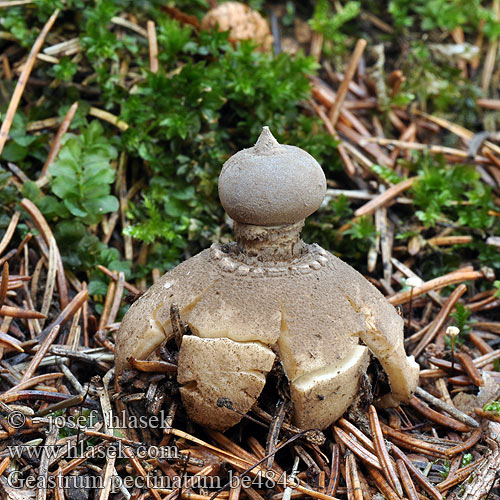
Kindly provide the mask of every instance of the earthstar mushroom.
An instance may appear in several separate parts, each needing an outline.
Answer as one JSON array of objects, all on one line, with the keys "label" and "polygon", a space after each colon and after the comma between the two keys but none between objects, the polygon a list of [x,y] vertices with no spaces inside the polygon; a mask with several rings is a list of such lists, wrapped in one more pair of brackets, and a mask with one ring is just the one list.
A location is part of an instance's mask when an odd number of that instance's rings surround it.
[{"label": "earthstar mushroom", "polygon": [[[116,341],[116,370],[119,375],[128,365],[127,358],[155,359],[157,348],[171,336],[170,306],[175,303],[193,335],[183,335],[179,354],[177,378],[183,403],[191,420],[215,429],[223,430],[237,423],[256,402],[275,362],[280,362],[290,385],[294,425],[306,429],[324,429],[341,416],[355,399],[370,360],[370,351],[377,357],[388,376],[391,392],[380,399],[383,405],[395,405],[410,398],[417,385],[419,369],[412,356],[406,357],[403,342],[403,320],[379,291],[354,269],[316,244],[306,244],[299,237],[305,219],[320,207],[326,191],[326,180],[321,167],[311,155],[297,147],[279,144],[265,126],[255,146],[238,152],[226,161],[219,176],[219,196],[224,209],[233,220],[236,242],[224,246],[215,244],[168,272],[133,304],[123,319]],[[222,398],[230,401],[237,412],[217,402]]]}]

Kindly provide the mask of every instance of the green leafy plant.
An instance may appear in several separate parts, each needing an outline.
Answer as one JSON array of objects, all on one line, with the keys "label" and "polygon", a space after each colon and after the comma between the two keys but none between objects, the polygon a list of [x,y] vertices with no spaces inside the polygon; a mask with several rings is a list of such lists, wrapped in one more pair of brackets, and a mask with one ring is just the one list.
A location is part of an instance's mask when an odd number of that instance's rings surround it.
[{"label": "green leafy plant", "polygon": [[369,168],[381,178],[391,183],[396,184],[403,180],[394,170],[386,166],[377,164],[373,164]]},{"label": "green leafy plant", "polygon": [[[115,174],[110,162],[118,156],[116,150],[103,135],[103,129],[98,121],[94,121],[79,135],[67,134],[65,140],[57,159],[49,168],[49,172],[52,178],[51,187],[52,192],[62,201],[63,211],[59,213],[60,217],[67,218],[70,214],[85,224],[95,224],[99,222],[103,214],[116,211],[119,205],[117,198],[110,194],[110,185],[114,182]],[[54,204],[55,201],[46,196],[45,200]]]},{"label": "green leafy plant", "polygon": [[[455,345],[458,346],[462,344],[465,340],[472,329],[472,324],[476,321],[470,319],[472,311],[461,303],[456,304],[455,311],[449,315],[454,319],[454,325],[460,330],[458,335],[455,339]],[[445,338],[446,345],[451,348],[452,344],[450,337],[447,335]]]},{"label": "green leafy plant", "polygon": [[59,80],[67,81],[71,81],[73,76],[76,74],[78,68],[76,63],[75,63],[68,57],[62,57],[58,63],[54,65],[53,69],[55,77]]},{"label": "green leafy plant", "polygon": [[495,295],[496,297],[500,297],[500,280],[495,280],[493,284],[494,284],[494,286],[497,290],[495,291]]},{"label": "green leafy plant", "polygon": [[500,414],[500,401],[491,401],[484,406],[483,410],[486,412],[492,412],[498,414]]},{"label": "green leafy plant", "polygon": [[37,33],[33,31],[27,26],[27,21],[22,8],[14,7],[10,7],[9,9],[2,9],[0,17],[0,25],[9,33],[24,47],[30,47],[33,43]]},{"label": "green leafy plant", "polygon": [[[10,162],[22,162],[26,170],[29,171],[33,163],[39,162],[44,156],[43,148],[46,143],[46,135],[37,136],[27,132],[28,118],[23,113],[19,112],[14,117],[13,123],[9,135],[11,140],[5,145],[0,158]],[[4,115],[0,114],[0,119],[4,120]]]},{"label": "green leafy plant", "polygon": [[461,303],[457,303],[455,310],[451,315],[455,321],[455,326],[460,329],[460,333],[465,336],[469,333],[475,320],[470,319],[472,311]]},{"label": "green leafy plant", "polygon": [[465,29],[477,28],[481,20],[487,25],[486,36],[494,36],[498,34],[499,25],[491,10],[483,7],[480,0],[390,0],[388,8],[398,27],[415,27],[418,22],[420,30],[427,31],[439,28],[451,31],[457,27],[461,27]]},{"label": "green leafy plant", "polygon": [[420,178],[414,185],[411,191],[415,198],[415,204],[418,208],[416,215],[428,228],[439,223],[444,223],[480,229],[487,229],[493,224],[494,219],[488,212],[494,208],[491,190],[485,183],[480,181],[480,174],[472,167],[464,165],[447,165],[443,157],[433,157],[425,154],[417,156],[417,163],[420,167],[419,172]]},{"label": "green leafy plant", "polygon": [[450,470],[451,466],[451,462],[448,460],[444,460],[442,466],[442,470],[438,472],[442,478],[445,479],[448,477]]}]

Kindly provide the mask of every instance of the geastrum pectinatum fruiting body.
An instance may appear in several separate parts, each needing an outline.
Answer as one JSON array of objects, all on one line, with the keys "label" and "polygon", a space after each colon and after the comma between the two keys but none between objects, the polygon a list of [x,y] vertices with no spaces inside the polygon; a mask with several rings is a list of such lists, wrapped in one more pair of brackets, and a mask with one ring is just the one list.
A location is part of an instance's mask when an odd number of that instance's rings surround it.
[{"label": "geastrum pectinatum fruiting body", "polygon": [[[238,152],[224,164],[219,179],[219,197],[226,211],[233,220],[236,242],[229,245],[214,245],[169,271],[133,304],[123,319],[116,343],[116,365],[118,374],[125,370],[129,356],[139,359],[154,358],[156,349],[172,334],[170,307],[174,302],[193,334],[183,336],[179,354],[177,378],[183,402],[191,419],[210,428],[225,429],[237,423],[256,402],[274,362],[279,360],[289,381],[294,420],[297,427],[323,429],[340,417],[354,400],[369,362],[369,351],[376,356],[388,376],[391,392],[384,397],[384,405],[394,405],[409,399],[418,382],[418,364],[405,354],[403,343],[403,320],[378,290],[354,269],[316,244],[306,244],[299,238],[304,219],[320,207],[326,191],[325,176],[320,166],[310,154],[295,146],[279,145],[266,126],[255,146]],[[237,412],[218,404],[219,398],[228,398]]]}]

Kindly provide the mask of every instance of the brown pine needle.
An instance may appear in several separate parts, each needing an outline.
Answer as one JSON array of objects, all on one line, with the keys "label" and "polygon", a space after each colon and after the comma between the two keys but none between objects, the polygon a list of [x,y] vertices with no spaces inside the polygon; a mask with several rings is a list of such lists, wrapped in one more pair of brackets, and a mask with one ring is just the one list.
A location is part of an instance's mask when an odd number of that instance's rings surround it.
[{"label": "brown pine needle", "polygon": [[396,464],[400,478],[401,476],[402,483],[409,500],[419,500],[418,494],[406,466],[402,460],[398,459],[396,462]]},{"label": "brown pine needle", "polygon": [[[37,369],[39,364],[47,353],[51,345],[52,345],[59,333],[60,327],[59,325],[55,325],[41,344],[39,349],[31,360],[30,364],[21,378],[20,383],[28,381],[33,375]],[[14,387],[17,391],[18,386]]]},{"label": "brown pine needle", "polygon": [[328,485],[325,493],[332,496],[336,496],[338,485],[340,481],[340,448],[338,444],[334,444],[332,450],[332,457],[331,462],[330,477]]},{"label": "brown pine needle", "polygon": [[44,319],[45,317],[44,315],[36,311],[23,309],[18,308],[4,305],[5,306],[0,307],[0,316],[8,316],[17,318],[36,319]]},{"label": "brown pine needle", "polygon": [[382,469],[381,465],[378,458],[372,453],[367,450],[352,437],[338,427],[334,425],[334,431],[336,435],[344,445],[348,448],[365,463],[377,469]]},{"label": "brown pine needle", "polygon": [[[147,474],[146,472],[135,455],[133,451],[130,447],[126,446],[123,449],[124,453],[127,455],[131,462],[133,467],[139,475],[143,478],[145,482],[144,484],[149,484],[146,478]],[[155,500],[162,500],[157,490],[151,486],[147,488]]]},{"label": "brown pine needle", "polygon": [[422,338],[411,354],[416,358],[422,353],[425,348],[434,338],[443,326],[446,320],[460,298],[467,290],[467,288],[464,284],[460,284],[450,295],[444,304],[441,310],[434,320],[432,325]]},{"label": "brown pine needle", "polygon": [[[461,150],[454,148],[436,145],[432,145],[415,142],[410,142],[393,139],[389,139],[373,137],[361,139],[360,144],[362,146],[368,144],[375,143],[382,146],[393,146],[402,149],[416,150],[423,151],[427,151],[430,153],[448,155],[459,158],[469,159],[469,152],[467,151]],[[474,160],[479,161],[481,157],[476,157]],[[481,161],[487,161],[484,157]]]},{"label": "brown pine needle", "polygon": [[363,39],[359,39],[357,42],[347,69],[344,77],[338,91],[336,99],[331,108],[328,116],[333,128],[336,124],[340,113],[340,108],[341,108],[349,89],[349,85],[353,78],[358,67],[361,58],[367,45],[367,41]]},{"label": "brown pine needle", "polygon": [[17,226],[21,213],[19,212],[15,212],[11,219],[2,239],[0,242],[0,256],[8,246],[11,240]]},{"label": "brown pine needle", "polygon": [[71,122],[75,115],[78,108],[78,103],[77,101],[71,105],[66,114],[61,124],[55,137],[40,174],[40,177],[36,183],[40,186],[42,179],[46,176],[49,167],[55,159],[59,153],[63,137],[69,129]]},{"label": "brown pine needle", "polygon": [[377,411],[373,405],[370,405],[369,410],[369,423],[373,438],[375,449],[382,468],[382,470],[386,478],[393,489],[396,490],[399,496],[403,498],[403,490],[395,470],[393,466],[386,446],[378,417]]},{"label": "brown pine needle", "polygon": [[158,45],[157,40],[156,29],[154,21],[148,19],[147,24],[147,35],[149,47],[150,69],[151,73],[157,73],[159,68],[158,57]]},{"label": "brown pine needle", "polygon": [[382,430],[384,435],[400,446],[413,451],[422,453],[441,458],[448,458],[448,450],[444,448],[413,437],[409,434],[398,431],[382,423],[381,424]]},{"label": "brown pine needle", "polygon": [[33,202],[25,198],[21,201],[21,205],[30,215],[40,231],[44,240],[48,247],[50,247],[52,239],[54,242],[57,261],[57,278],[59,294],[60,304],[63,309],[68,303],[68,293],[66,280],[61,256],[51,229],[40,211]]},{"label": "brown pine needle", "polygon": [[0,284],[0,309],[3,305],[9,289],[9,267],[8,262],[5,262],[4,266],[3,266],[1,279]]},{"label": "brown pine needle", "polygon": [[[439,289],[447,286],[466,281],[479,279],[484,277],[483,273],[479,271],[455,271],[447,274],[426,282],[424,282],[422,286],[413,288],[413,299],[414,299],[430,291]],[[409,301],[412,294],[410,289],[388,297],[388,301],[393,305],[400,305]]]},{"label": "brown pine needle", "polygon": [[4,392],[4,394],[8,394],[18,392],[38,385],[48,381],[57,379],[62,377],[65,375],[62,373],[49,373],[33,377],[23,382],[21,382],[14,387]]},{"label": "brown pine needle", "polygon": [[59,9],[56,9],[47,21],[38,36],[31,50],[27,60],[24,65],[15,89],[9,104],[5,118],[0,129],[0,155],[2,154],[15,114],[32,70],[37,56],[43,45],[46,37],[53,25],[60,11]]},{"label": "brown pine needle", "polygon": [[346,458],[346,474],[348,493],[348,497],[354,500],[364,500],[363,492],[361,487],[359,475],[355,457],[351,452]]},{"label": "brown pine needle", "polygon": [[365,434],[350,422],[344,418],[342,418],[336,423],[341,427],[348,433],[350,433],[368,450],[373,453],[375,453],[375,447],[372,440],[368,438]]},{"label": "brown pine needle", "polygon": [[441,494],[429,481],[411,461],[397,446],[393,445],[392,450],[396,457],[402,461],[423,489],[435,500],[444,500]]},{"label": "brown pine needle", "polygon": [[466,374],[470,377],[474,384],[480,387],[484,385],[483,379],[478,369],[474,364],[472,358],[466,353],[460,352],[455,355],[456,360],[462,365]]},{"label": "brown pine needle", "polygon": [[154,360],[150,361],[144,360],[138,360],[133,357],[131,357],[126,360],[131,364],[132,367],[141,372],[154,373],[175,373],[177,370],[177,365],[164,361]]},{"label": "brown pine needle", "polygon": [[380,471],[372,467],[368,466],[368,470],[369,474],[373,479],[377,487],[387,500],[400,500],[400,497],[396,493],[391,487],[384,477],[380,472]]},{"label": "brown pine needle", "polygon": [[420,401],[417,397],[413,396],[408,403],[421,414],[429,420],[438,424],[452,429],[458,432],[467,432],[471,430],[469,426],[452,418],[442,414],[432,409],[428,406]]},{"label": "brown pine needle", "polygon": [[1,347],[5,348],[9,348],[19,352],[24,352],[24,350],[21,346],[19,341],[11,336],[4,332],[0,331],[0,342],[4,345]]},{"label": "brown pine needle", "polygon": [[412,187],[415,181],[419,179],[418,177],[413,177],[406,180],[402,181],[388,189],[375,198],[356,210],[354,216],[359,217],[365,215],[370,215],[374,213],[377,208],[384,206],[405,191]]}]

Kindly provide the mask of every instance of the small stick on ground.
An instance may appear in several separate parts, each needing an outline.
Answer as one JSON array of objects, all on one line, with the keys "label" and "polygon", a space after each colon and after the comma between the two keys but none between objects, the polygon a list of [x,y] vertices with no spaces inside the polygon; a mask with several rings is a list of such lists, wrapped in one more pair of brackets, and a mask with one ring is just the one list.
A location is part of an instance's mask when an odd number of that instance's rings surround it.
[{"label": "small stick on ground", "polygon": [[276,444],[277,444],[282,424],[286,415],[287,405],[285,400],[280,400],[277,405],[275,414],[269,428],[266,445],[266,449],[265,454],[270,455],[267,464],[267,469],[270,470],[272,469],[274,460],[274,454],[271,453],[276,450]]},{"label": "small stick on ground", "polygon": [[456,419],[471,427],[475,428],[479,427],[479,423],[471,417],[457,409],[456,407],[452,406],[438,398],[437,398],[420,387],[417,387],[415,393],[417,395],[428,402],[452,416]]},{"label": "small stick on ground", "polygon": [[487,436],[485,439],[491,449],[491,453],[486,456],[487,460],[480,464],[472,481],[468,481],[464,489],[464,494],[461,500],[476,500],[486,498],[492,487],[498,475],[498,471],[500,467],[500,424],[494,423],[490,423],[487,430]]}]

